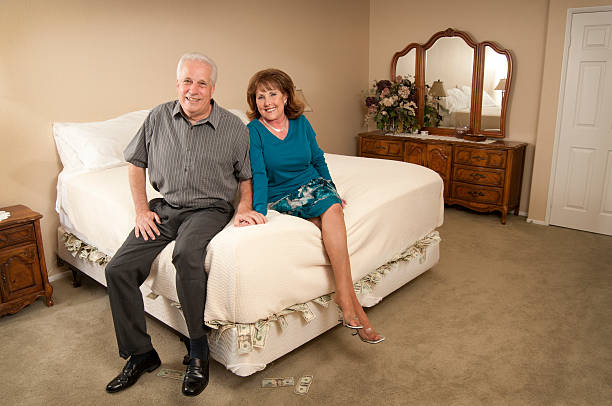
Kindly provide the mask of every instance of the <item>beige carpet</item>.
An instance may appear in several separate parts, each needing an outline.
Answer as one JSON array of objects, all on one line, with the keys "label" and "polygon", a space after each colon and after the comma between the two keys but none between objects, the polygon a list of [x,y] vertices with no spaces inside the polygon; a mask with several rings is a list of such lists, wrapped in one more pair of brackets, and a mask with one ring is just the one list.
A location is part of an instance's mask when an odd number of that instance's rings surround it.
[{"label": "beige carpet", "polygon": [[[526,223],[522,217],[509,216],[507,225],[500,225],[498,215],[485,215],[447,207],[445,225],[439,230],[443,239],[440,264],[388,297],[368,313],[378,330],[388,338],[385,343],[373,346],[362,343],[339,326],[269,365],[264,371],[246,378],[237,377],[213,361],[210,386],[197,398],[184,398],[180,393],[180,382],[146,373],[134,387],[118,394],[105,394],[104,385],[121,370],[124,362],[118,357],[107,296],[104,287],[86,278],[81,288],[73,289],[68,278],[54,282],[55,307],[47,308],[41,299],[14,315],[0,318],[0,405],[176,404],[339,404],[494,405],[602,405],[612,403],[612,237]],[[148,319],[150,332],[165,368],[182,369],[183,346],[173,332],[153,319]],[[301,376],[309,374],[315,378],[307,396],[294,395],[292,388],[263,389],[259,386],[263,377]]]}]

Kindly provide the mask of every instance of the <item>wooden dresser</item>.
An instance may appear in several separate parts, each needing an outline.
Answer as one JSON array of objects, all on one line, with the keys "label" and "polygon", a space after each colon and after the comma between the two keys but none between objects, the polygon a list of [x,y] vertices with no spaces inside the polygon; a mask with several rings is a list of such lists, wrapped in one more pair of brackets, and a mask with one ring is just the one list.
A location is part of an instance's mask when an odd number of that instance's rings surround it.
[{"label": "wooden dresser", "polygon": [[518,215],[526,144],[512,141],[498,141],[488,144],[459,141],[450,136],[447,140],[412,138],[413,137],[384,135],[379,131],[360,133],[358,156],[403,161],[425,166],[437,172],[444,181],[444,199],[446,204],[455,204],[483,212],[497,211],[501,213],[501,223],[505,224],[507,212],[513,210]]},{"label": "wooden dresser", "polygon": [[22,205],[0,208],[0,211],[10,211],[10,217],[0,222],[0,315],[13,314],[35,301],[40,296],[45,296],[47,306],[53,305],[52,294],[53,290],[48,280],[41,234],[40,223],[41,215]]}]

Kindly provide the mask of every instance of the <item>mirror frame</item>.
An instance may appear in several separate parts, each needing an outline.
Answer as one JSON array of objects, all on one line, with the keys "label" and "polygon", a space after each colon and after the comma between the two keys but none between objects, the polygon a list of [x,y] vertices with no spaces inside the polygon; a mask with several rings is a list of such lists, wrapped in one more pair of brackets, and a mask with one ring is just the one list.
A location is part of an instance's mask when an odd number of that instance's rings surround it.
[{"label": "mirror frame", "polygon": [[[395,53],[391,61],[390,74],[390,79],[395,81],[397,63],[400,57],[404,56],[412,49],[416,49],[415,80],[417,91],[417,119],[422,129],[427,130],[431,134],[439,135],[454,136],[455,132],[454,128],[424,127],[425,77],[426,56],[425,51],[433,46],[438,39],[445,37],[461,37],[467,45],[474,49],[474,57],[472,81],[472,88],[470,118],[470,133],[485,135],[491,138],[504,138],[508,103],[512,79],[512,56],[509,50],[503,48],[493,41],[475,42],[467,32],[449,29],[435,33],[425,44],[411,43],[401,50]],[[491,47],[494,51],[507,57],[508,65],[508,71],[505,90],[502,98],[499,130],[480,130],[481,122],[483,85],[485,57],[485,46]]]}]

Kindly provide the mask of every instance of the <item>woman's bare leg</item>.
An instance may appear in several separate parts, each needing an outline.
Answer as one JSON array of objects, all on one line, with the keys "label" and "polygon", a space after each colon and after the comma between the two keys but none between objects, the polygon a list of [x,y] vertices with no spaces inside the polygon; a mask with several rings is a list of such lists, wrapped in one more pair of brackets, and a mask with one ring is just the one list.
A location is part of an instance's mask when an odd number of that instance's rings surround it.
[{"label": "woman's bare leg", "polygon": [[[363,333],[360,329],[359,333],[365,338],[373,340],[378,339],[378,335],[373,328],[369,320],[362,307],[359,303],[354,290],[351,273],[350,260],[348,252],[346,230],[342,208],[340,204],[335,204],[320,216],[320,226],[316,220],[310,220],[321,228],[324,246],[329,258],[333,270],[336,289],[336,293],[334,299],[338,305],[342,308],[344,318],[347,323],[356,326],[360,324],[363,326]],[[358,320],[355,320],[355,315]]]}]

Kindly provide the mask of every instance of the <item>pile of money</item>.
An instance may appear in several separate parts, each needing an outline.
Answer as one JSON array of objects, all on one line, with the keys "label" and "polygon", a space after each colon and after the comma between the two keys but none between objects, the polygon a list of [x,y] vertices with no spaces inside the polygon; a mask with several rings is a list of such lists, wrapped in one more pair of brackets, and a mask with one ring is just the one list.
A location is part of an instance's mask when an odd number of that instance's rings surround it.
[{"label": "pile of money", "polygon": [[276,388],[281,387],[294,386],[294,393],[301,395],[307,394],[311,385],[314,377],[310,375],[306,375],[301,377],[296,385],[293,377],[277,378],[264,378],[261,383],[262,388]]},{"label": "pile of money", "polygon": [[311,385],[313,380],[313,376],[307,375],[301,377],[294,389],[294,393],[298,394],[303,395],[307,394]]},{"label": "pile of money", "polygon": [[69,252],[75,257],[86,260],[96,263],[100,265],[104,265],[110,261],[110,257],[97,250],[98,249],[83,242],[73,235],[69,233],[64,233],[63,237],[64,241],[64,245]]}]

